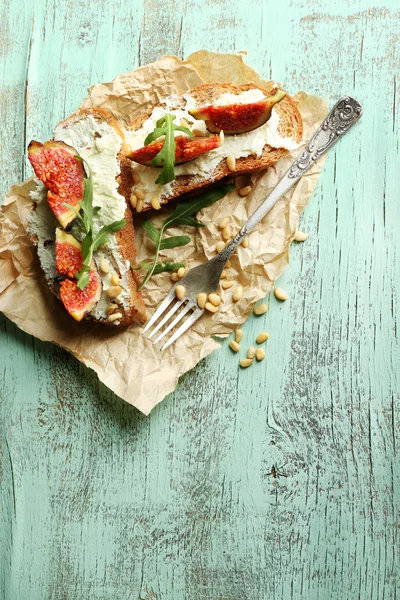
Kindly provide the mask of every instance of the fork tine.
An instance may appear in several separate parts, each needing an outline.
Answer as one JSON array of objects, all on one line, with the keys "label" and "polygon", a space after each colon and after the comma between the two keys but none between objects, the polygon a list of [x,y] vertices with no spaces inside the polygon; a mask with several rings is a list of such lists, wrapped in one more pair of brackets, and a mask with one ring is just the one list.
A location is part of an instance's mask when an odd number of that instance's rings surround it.
[{"label": "fork tine", "polygon": [[188,303],[183,309],[161,334],[159,336],[154,342],[155,345],[157,343],[182,319],[182,317],[186,315],[195,305],[194,303]]},{"label": "fork tine", "polygon": [[182,305],[187,299],[183,298],[182,300],[178,301],[172,305],[172,307],[164,316],[160,322],[154,329],[147,337],[147,339],[151,339],[154,334],[165,324]]},{"label": "fork tine", "polygon": [[188,329],[200,318],[205,311],[204,309],[197,308],[193,313],[181,326],[161,348],[161,351],[165,350],[169,346],[173,343]]},{"label": "fork tine", "polygon": [[163,301],[158,307],[157,309],[151,318],[146,325],[142,332],[144,334],[157,320],[171,302],[176,296],[175,295],[175,285]]}]

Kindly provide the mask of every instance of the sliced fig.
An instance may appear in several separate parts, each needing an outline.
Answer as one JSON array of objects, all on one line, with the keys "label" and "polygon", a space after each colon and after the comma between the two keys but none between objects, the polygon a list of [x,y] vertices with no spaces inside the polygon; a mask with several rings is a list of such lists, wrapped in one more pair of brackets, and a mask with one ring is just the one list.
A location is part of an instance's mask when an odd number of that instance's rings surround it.
[{"label": "sliced fig", "polygon": [[[220,136],[215,136],[206,138],[202,137],[196,137],[192,140],[184,136],[177,136],[175,139],[176,148],[175,153],[175,164],[181,164],[193,160],[210,151],[221,146],[222,140]],[[160,140],[156,140],[150,144],[130,153],[127,156],[133,161],[150,167],[152,161],[162,148],[164,140]],[[158,167],[164,166],[162,162]]]},{"label": "sliced fig", "polygon": [[81,244],[75,237],[59,228],[56,228],[56,235],[55,251],[56,255],[56,268],[58,273],[65,275],[71,278],[74,278],[80,270],[82,266]]},{"label": "sliced fig", "polygon": [[89,274],[89,284],[82,290],[78,288],[76,280],[68,279],[63,280],[60,284],[60,298],[69,314],[77,321],[81,321],[86,314],[91,311],[100,299],[102,291],[102,286],[101,279],[95,268],[94,263],[92,263],[92,268]]},{"label": "sliced fig", "polygon": [[57,219],[63,227],[67,228],[76,217],[75,213],[63,204],[65,202],[78,209],[79,202],[83,199],[84,191],[84,181],[85,173],[82,161],[76,158],[77,152],[74,148],[62,142],[49,141],[42,144],[36,141],[31,141],[28,147],[28,157],[37,177],[41,180],[48,189],[47,200]]},{"label": "sliced fig", "polygon": [[227,134],[238,134],[251,131],[261,126],[267,122],[271,115],[272,108],[276,104],[286,95],[285,91],[278,89],[275,94],[268,96],[263,100],[257,102],[244,104],[234,104],[222,106],[209,106],[193,109],[188,112],[196,119],[206,121],[207,128],[210,132],[217,133],[222,130]]}]

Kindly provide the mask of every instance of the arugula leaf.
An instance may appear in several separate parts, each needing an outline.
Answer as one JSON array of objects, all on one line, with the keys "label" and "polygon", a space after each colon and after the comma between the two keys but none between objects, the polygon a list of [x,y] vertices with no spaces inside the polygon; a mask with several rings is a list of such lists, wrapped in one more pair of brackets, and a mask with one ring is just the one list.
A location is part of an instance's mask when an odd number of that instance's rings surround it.
[{"label": "arugula leaf", "polygon": [[146,146],[161,136],[165,136],[162,148],[151,162],[151,166],[156,167],[162,165],[162,169],[155,183],[164,185],[172,181],[175,177],[175,170],[174,172],[176,146],[174,134],[175,131],[181,131],[190,137],[190,139],[195,139],[192,133],[187,127],[178,126],[173,123],[176,117],[171,114],[166,114],[158,120],[156,124],[156,128],[145,138],[144,145]]},{"label": "arugula leaf", "polygon": [[204,224],[194,219],[192,215],[205,207],[209,206],[236,188],[233,184],[227,184],[216,188],[193,199],[185,200],[178,203],[174,211],[163,223],[159,231],[148,218],[144,221],[143,226],[148,236],[156,244],[156,249],[154,259],[151,264],[143,263],[142,266],[147,269],[147,273],[138,289],[141,290],[153,274],[160,271],[156,271],[157,267],[162,263],[157,262],[160,250],[187,244],[190,240],[189,236],[184,235],[180,236],[172,236],[168,238],[162,239],[164,232],[169,228],[179,225],[187,225],[195,227],[203,227]]},{"label": "arugula leaf", "polygon": [[[180,268],[185,266],[184,263],[174,263],[168,262],[164,264],[159,262],[155,266],[153,274],[158,274],[164,272],[172,272],[177,270]],[[142,268],[149,270],[152,266],[151,263],[144,262],[140,265],[136,267],[133,266],[131,260],[131,265],[133,270],[138,270]]]},{"label": "arugula leaf", "polygon": [[84,163],[88,177],[84,178],[84,195],[82,200],[79,204],[79,210],[66,203],[62,203],[72,210],[76,215],[82,227],[84,236],[81,244],[82,266],[77,275],[77,287],[82,290],[88,285],[89,281],[90,266],[94,251],[107,242],[109,233],[113,233],[118,231],[126,225],[125,219],[117,221],[107,224],[100,229],[97,234],[93,238],[93,215],[99,212],[101,208],[97,206],[93,207],[93,185],[92,172],[90,166],[84,158],[76,154],[75,157]]}]

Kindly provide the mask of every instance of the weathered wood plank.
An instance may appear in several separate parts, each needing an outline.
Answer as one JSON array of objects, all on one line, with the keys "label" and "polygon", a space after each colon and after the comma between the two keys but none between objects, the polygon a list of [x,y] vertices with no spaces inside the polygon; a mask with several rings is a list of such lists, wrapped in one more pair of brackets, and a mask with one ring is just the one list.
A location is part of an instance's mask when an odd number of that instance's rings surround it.
[{"label": "weathered wood plank", "polygon": [[[245,346],[264,327],[270,332],[267,362],[239,373],[236,359],[225,346],[184,377],[179,388],[146,419],[112,394],[92,374],[59,349],[27,337],[3,319],[0,339],[4,376],[1,391],[1,440],[0,591],[7,600],[55,598],[115,599],[162,598],[206,600],[229,599],[395,599],[399,568],[399,466],[395,444],[399,434],[398,255],[396,245],[399,211],[396,193],[399,186],[398,105],[399,13],[382,2],[362,0],[356,8],[323,2],[197,1],[77,2],[72,5],[50,1],[2,7],[0,112],[4,115],[0,141],[5,161],[1,181],[2,190],[25,175],[21,149],[30,137],[47,138],[53,124],[76,107],[89,85],[169,53],[184,57],[201,47],[222,51],[249,50],[248,62],[266,76],[281,80],[292,92],[302,88],[335,99],[341,93],[352,93],[364,104],[365,114],[357,129],[329,156],[322,179],[301,223],[311,239],[292,248],[292,263],[279,284],[291,293],[285,305],[270,298],[270,313],[245,324]],[[288,476],[275,479],[269,475],[272,465],[283,466]]]}]

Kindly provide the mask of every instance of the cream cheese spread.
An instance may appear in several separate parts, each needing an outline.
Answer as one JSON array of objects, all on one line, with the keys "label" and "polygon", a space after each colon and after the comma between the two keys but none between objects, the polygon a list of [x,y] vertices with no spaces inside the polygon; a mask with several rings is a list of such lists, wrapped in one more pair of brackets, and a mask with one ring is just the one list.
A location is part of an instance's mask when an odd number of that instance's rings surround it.
[{"label": "cream cheese spread", "polygon": [[[196,176],[200,179],[207,179],[221,161],[231,155],[237,158],[247,157],[251,155],[261,156],[265,144],[275,148],[283,148],[290,151],[296,149],[299,145],[290,137],[281,137],[278,132],[279,116],[273,107],[270,119],[263,125],[250,132],[236,135],[226,135],[221,146],[208,152],[196,159],[187,163],[175,166],[175,176],[186,175]],[[155,129],[157,120],[167,113],[175,115],[177,124],[183,119],[189,124],[190,129],[198,129],[205,135],[209,135],[204,121],[198,120],[191,116],[189,111],[198,106],[194,97],[189,94],[184,94],[185,108],[176,107],[180,99],[176,96],[172,96],[166,99],[163,106],[155,108],[150,116],[137,131],[127,131],[125,135],[126,140],[133,150],[143,147],[146,136]],[[174,182],[161,186],[155,183],[161,169],[148,167],[132,162],[132,168],[140,177],[141,182],[139,186],[145,191],[144,205],[148,205],[154,195],[160,198],[168,198],[172,193]],[[245,104],[259,101],[265,97],[262,91],[258,89],[245,91],[238,95],[230,94],[224,94],[213,104],[224,105],[235,103]],[[174,135],[182,135],[181,131]]]}]

